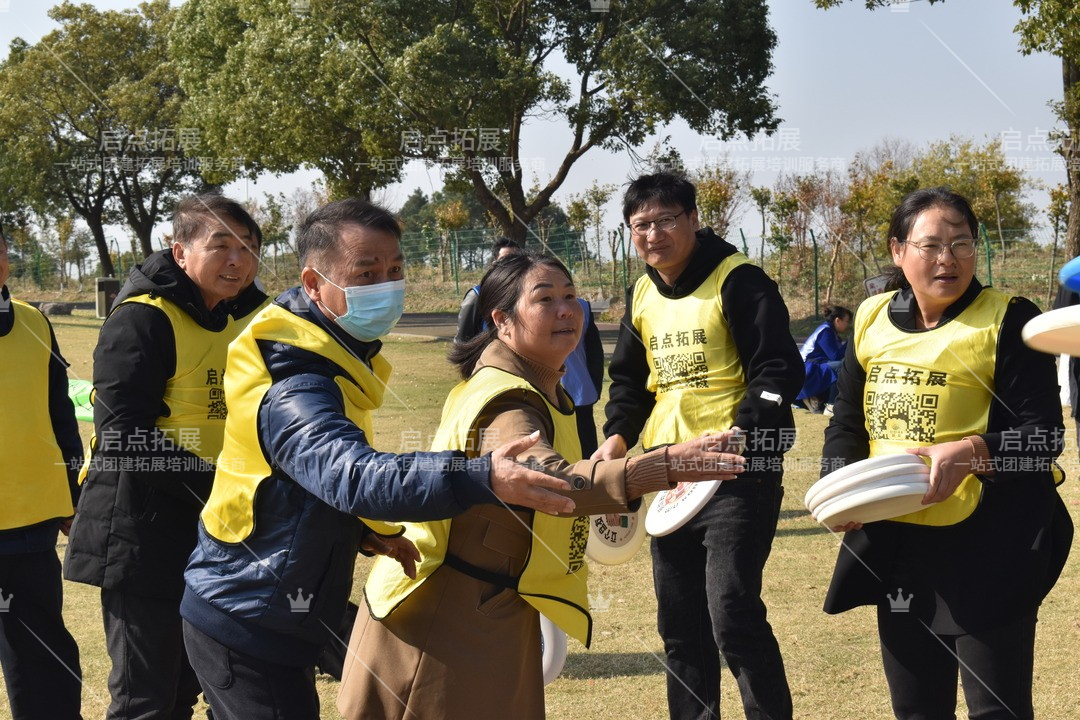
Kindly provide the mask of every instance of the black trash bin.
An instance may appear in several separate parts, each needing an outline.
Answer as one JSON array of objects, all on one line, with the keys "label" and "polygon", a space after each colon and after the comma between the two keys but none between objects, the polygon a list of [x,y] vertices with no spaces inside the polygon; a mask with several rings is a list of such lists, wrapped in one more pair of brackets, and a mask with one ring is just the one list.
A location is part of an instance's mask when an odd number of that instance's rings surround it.
[{"label": "black trash bin", "polygon": [[100,320],[106,317],[121,288],[121,283],[119,279],[113,278],[96,278],[96,315]]}]

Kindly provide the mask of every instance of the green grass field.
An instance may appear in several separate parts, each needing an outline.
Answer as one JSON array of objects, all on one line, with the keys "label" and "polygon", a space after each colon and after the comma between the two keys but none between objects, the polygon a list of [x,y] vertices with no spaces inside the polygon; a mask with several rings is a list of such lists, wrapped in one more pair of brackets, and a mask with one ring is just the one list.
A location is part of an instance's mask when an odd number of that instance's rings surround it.
[{"label": "green grass field", "polygon": [[[786,494],[772,555],[766,570],[765,593],[771,621],[783,651],[798,717],[810,720],[891,717],[888,698],[877,649],[873,611],[867,607],[839,616],[826,616],[820,609],[840,540],[811,520],[801,500],[817,476],[817,465],[826,419],[797,412],[797,444],[787,456],[790,469],[785,478]],[[563,675],[547,688],[548,716],[554,718],[632,717],[641,720],[666,717],[665,684],[661,642],[655,630],[655,609],[649,555],[644,547],[630,563],[611,567],[592,565],[590,591],[610,601],[608,611],[595,613],[594,644],[590,651],[573,642]],[[389,451],[399,450],[403,431],[426,438],[435,430],[442,402],[456,378],[444,360],[446,343],[396,337],[387,344],[386,355],[396,367],[384,407],[376,415],[376,447]],[[1080,573],[1074,558],[1041,609],[1036,652],[1035,683],[1036,717],[1051,720],[1070,720],[1080,717],[1080,683],[1076,671],[1080,663]],[[103,717],[108,700],[106,681],[110,663],[105,651],[97,588],[66,582],[65,617],[81,648],[84,679],[83,709],[85,718]],[[53,320],[57,335],[74,377],[90,379],[92,351],[100,322],[84,315]],[[1060,489],[1075,521],[1080,520],[1080,467],[1070,419],[1067,434],[1070,442],[1061,460],[1070,478]],[[743,717],[734,680],[725,671],[722,689],[722,713],[728,717]],[[324,718],[340,718],[335,708],[336,683],[323,676],[318,680]],[[357,568],[354,594],[357,598],[369,563],[362,558]],[[4,693],[0,689],[0,719],[10,718]],[[92,428],[83,423],[84,438]]]}]

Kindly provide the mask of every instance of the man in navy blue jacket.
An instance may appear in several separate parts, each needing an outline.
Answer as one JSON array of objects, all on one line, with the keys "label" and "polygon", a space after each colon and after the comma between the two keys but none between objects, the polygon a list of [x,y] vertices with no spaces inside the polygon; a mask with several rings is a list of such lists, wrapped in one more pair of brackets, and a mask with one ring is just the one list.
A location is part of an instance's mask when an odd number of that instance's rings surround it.
[{"label": "man in navy blue jacket", "polygon": [[502,502],[550,512],[571,512],[575,503],[552,490],[569,493],[568,483],[512,463],[536,438],[507,444],[491,455],[469,460],[461,452],[390,454],[370,447],[371,411],[380,406],[391,367],[380,354],[381,338],[395,326],[404,306],[404,267],[398,221],[382,208],[350,198],[316,210],[302,223],[298,238],[302,285],[286,292],[255,317],[230,348],[224,383],[229,413],[211,495],[199,522],[199,540],[185,575],[187,587],[181,607],[188,654],[217,720],[319,717],[313,667],[323,646],[337,628],[350,593],[357,547],[397,558],[407,573],[415,573],[416,549],[384,521],[419,521],[449,518],[476,504]]}]

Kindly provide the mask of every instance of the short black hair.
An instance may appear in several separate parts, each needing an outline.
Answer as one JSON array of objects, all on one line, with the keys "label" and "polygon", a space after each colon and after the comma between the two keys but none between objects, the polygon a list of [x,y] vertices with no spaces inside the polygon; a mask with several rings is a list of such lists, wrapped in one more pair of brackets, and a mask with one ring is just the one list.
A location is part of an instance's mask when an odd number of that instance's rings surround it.
[{"label": "short black hair", "polygon": [[241,204],[219,193],[207,193],[186,197],[177,203],[172,216],[173,240],[187,246],[203,231],[208,217],[220,220],[227,218],[247,229],[261,248],[262,242],[261,229],[248,212]]},{"label": "short black hair", "polygon": [[654,204],[671,207],[678,206],[685,212],[696,210],[696,188],[686,177],[677,174],[660,172],[640,176],[629,184],[623,199],[623,210],[624,220],[628,223],[631,216],[645,205]]},{"label": "short black hair", "polygon": [[317,208],[302,221],[297,234],[297,250],[301,267],[310,266],[309,258],[322,255],[337,248],[341,232],[345,226],[352,225],[383,231],[392,234],[400,242],[402,235],[401,224],[395,216],[383,207],[358,198],[346,198]]}]

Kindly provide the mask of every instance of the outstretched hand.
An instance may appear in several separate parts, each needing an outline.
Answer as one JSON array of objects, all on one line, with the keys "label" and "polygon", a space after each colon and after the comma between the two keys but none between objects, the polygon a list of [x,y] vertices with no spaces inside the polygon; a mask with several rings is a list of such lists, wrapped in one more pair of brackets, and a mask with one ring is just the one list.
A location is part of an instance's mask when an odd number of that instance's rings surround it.
[{"label": "outstretched hand", "polygon": [[517,462],[515,458],[533,446],[539,439],[539,430],[530,435],[505,443],[493,452],[491,458],[490,486],[494,494],[506,504],[523,506],[549,514],[572,514],[576,504],[569,498],[550,491],[555,490],[570,491],[569,483],[556,477],[530,469]]},{"label": "outstretched hand", "polygon": [[745,469],[745,459],[741,454],[746,438],[738,427],[719,433],[709,432],[689,441],[667,447],[668,475],[669,482],[694,482],[708,480],[735,480]]}]

